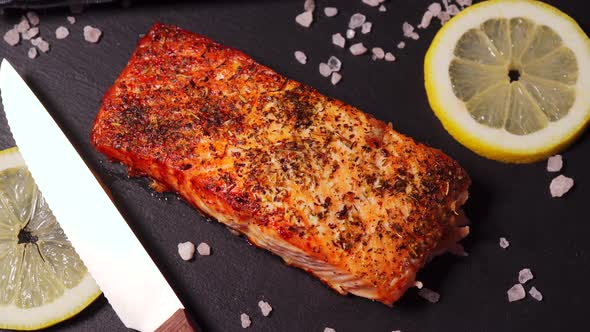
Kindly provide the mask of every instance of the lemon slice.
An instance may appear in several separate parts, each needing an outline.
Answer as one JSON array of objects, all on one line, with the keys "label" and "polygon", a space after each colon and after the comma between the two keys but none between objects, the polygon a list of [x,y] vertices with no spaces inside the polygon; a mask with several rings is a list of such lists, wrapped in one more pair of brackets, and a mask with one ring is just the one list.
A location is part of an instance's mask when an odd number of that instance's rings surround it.
[{"label": "lemon slice", "polygon": [[590,40],[574,20],[555,8],[539,1],[521,0],[493,0],[483,2],[468,8],[445,24],[433,40],[425,59],[425,85],[431,107],[447,131],[456,139],[470,149],[483,156],[500,161],[520,163],[531,162],[543,159],[568,145],[582,132],[590,117]]},{"label": "lemon slice", "polygon": [[101,292],[62,231],[36,186],[17,148],[0,151],[0,328],[22,330],[40,329],[60,322],[75,315],[96,299]]}]

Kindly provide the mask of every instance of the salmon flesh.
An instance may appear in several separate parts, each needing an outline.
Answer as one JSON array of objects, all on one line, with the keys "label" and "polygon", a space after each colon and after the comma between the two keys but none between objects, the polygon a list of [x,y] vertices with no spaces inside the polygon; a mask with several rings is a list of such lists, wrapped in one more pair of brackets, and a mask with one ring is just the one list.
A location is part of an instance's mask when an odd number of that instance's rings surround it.
[{"label": "salmon flesh", "polygon": [[151,177],[167,190],[176,192],[197,209],[245,235],[252,243],[282,257],[285,262],[311,273],[341,294],[351,293],[391,305],[413,284],[417,271],[434,255],[456,243],[468,230],[457,222],[461,207],[466,200],[470,180],[464,169],[441,151],[424,146],[393,130],[392,126],[340,101],[323,95],[310,87],[287,78],[264,66],[237,50],[223,46],[205,37],[168,25],[156,24],[140,41],[129,63],[106,94],[92,129],[91,140],[96,148],[111,159],[125,164],[133,173]]}]

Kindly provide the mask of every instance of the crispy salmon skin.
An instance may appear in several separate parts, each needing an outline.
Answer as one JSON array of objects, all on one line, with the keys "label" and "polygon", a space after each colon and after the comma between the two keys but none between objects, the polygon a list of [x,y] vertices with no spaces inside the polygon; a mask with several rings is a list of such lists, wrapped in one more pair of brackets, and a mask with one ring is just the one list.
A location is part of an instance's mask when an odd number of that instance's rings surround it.
[{"label": "crispy salmon skin", "polygon": [[454,243],[460,235],[455,217],[468,196],[469,176],[456,162],[438,150],[424,146],[394,131],[392,127],[345,103],[325,96],[310,87],[286,78],[237,51],[175,26],[156,24],[139,43],[127,66],[106,94],[92,129],[91,140],[96,148],[110,158],[126,165],[136,174],[147,175],[178,194],[195,207],[245,235],[253,243],[282,257],[285,262],[308,271],[342,294],[351,293],[391,305],[413,284],[416,272],[433,255],[449,242]]}]

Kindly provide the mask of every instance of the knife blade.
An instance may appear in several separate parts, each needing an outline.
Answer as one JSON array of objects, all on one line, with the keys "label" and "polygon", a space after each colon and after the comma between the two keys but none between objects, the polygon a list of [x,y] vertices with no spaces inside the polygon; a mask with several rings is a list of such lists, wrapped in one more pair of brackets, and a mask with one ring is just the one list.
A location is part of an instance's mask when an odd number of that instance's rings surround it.
[{"label": "knife blade", "polygon": [[183,305],[91,171],[56,123],[24,81],[5,58],[0,67],[0,92],[8,123],[17,145],[31,173],[62,228],[122,322],[129,328],[149,332],[164,329],[178,331],[180,326],[190,332]]}]

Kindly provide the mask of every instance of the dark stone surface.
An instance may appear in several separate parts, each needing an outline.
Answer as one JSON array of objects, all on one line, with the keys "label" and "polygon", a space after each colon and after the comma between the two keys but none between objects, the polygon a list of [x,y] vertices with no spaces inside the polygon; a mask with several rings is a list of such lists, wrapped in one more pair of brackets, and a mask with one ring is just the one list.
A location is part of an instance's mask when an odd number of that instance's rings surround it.
[{"label": "dark stone surface", "polygon": [[[481,158],[461,146],[448,135],[430,110],[423,86],[423,58],[437,27],[422,31],[420,41],[408,41],[405,50],[394,49],[401,37],[403,21],[418,22],[429,0],[395,0],[386,3],[389,12],[382,13],[357,1],[319,1],[316,21],[309,30],[294,24],[294,16],[302,10],[303,1],[231,1],[227,0],[138,5],[125,9],[112,6],[91,9],[77,16],[78,22],[70,27],[65,18],[68,13],[55,10],[41,13],[41,33],[51,44],[51,51],[32,61],[26,57],[29,42],[13,47],[0,42],[0,55],[10,60],[63,128],[85,159],[113,193],[115,202],[203,331],[242,331],[239,316],[244,311],[251,316],[253,324],[247,331],[322,331],[327,325],[340,332],[355,331],[552,331],[585,330],[590,290],[586,285],[590,271],[590,225],[585,208],[590,192],[590,140],[586,134],[565,153],[565,174],[576,178],[576,188],[563,199],[551,199],[547,188],[553,175],[546,172],[544,162],[520,166],[502,164]],[[91,148],[89,131],[104,93],[125,65],[138,39],[156,21],[175,24],[241,50],[284,75],[304,82],[393,124],[397,130],[429,145],[440,148],[460,162],[472,176],[473,184],[466,210],[473,223],[471,236],[464,243],[471,256],[464,258],[445,256],[436,259],[417,276],[426,286],[443,294],[439,304],[428,304],[412,290],[393,308],[351,296],[340,296],[303,271],[285,266],[278,257],[250,245],[242,238],[231,235],[222,225],[204,218],[172,194],[161,195],[152,193],[143,179],[128,179],[124,168],[110,163]],[[348,52],[331,46],[331,33],[344,32],[350,15],[358,11],[365,13],[373,23],[373,33],[357,37],[368,45],[393,49],[398,59],[396,63],[372,62],[368,56],[354,57]],[[80,315],[49,330],[54,331],[125,331],[124,326],[102,296]],[[540,304],[530,298],[516,303],[507,303],[506,292],[517,280],[518,270],[530,266],[536,278],[525,285],[527,290],[534,284],[546,298]],[[343,81],[335,87],[317,73],[318,63],[335,54],[343,61]],[[177,242],[188,241],[210,243],[213,256],[198,257],[192,262],[182,262],[177,253]],[[582,1],[552,1],[589,31],[588,4]],[[95,45],[84,42],[81,29],[89,23],[105,31],[101,42]],[[0,143],[4,148],[13,145],[4,117],[0,116]],[[18,21],[19,14],[9,13],[0,19],[0,30],[2,34]],[[270,317],[263,317],[256,303],[261,299],[269,301],[274,309]],[[54,31],[60,25],[66,25],[72,33],[66,40],[56,41]],[[325,5],[335,5],[341,10],[337,17],[325,18],[321,11]],[[310,61],[304,66],[297,63],[292,55],[296,49],[306,52]],[[506,236],[512,244],[506,251],[497,246],[499,236]],[[47,161],[51,167],[60,167],[59,160]]]}]

